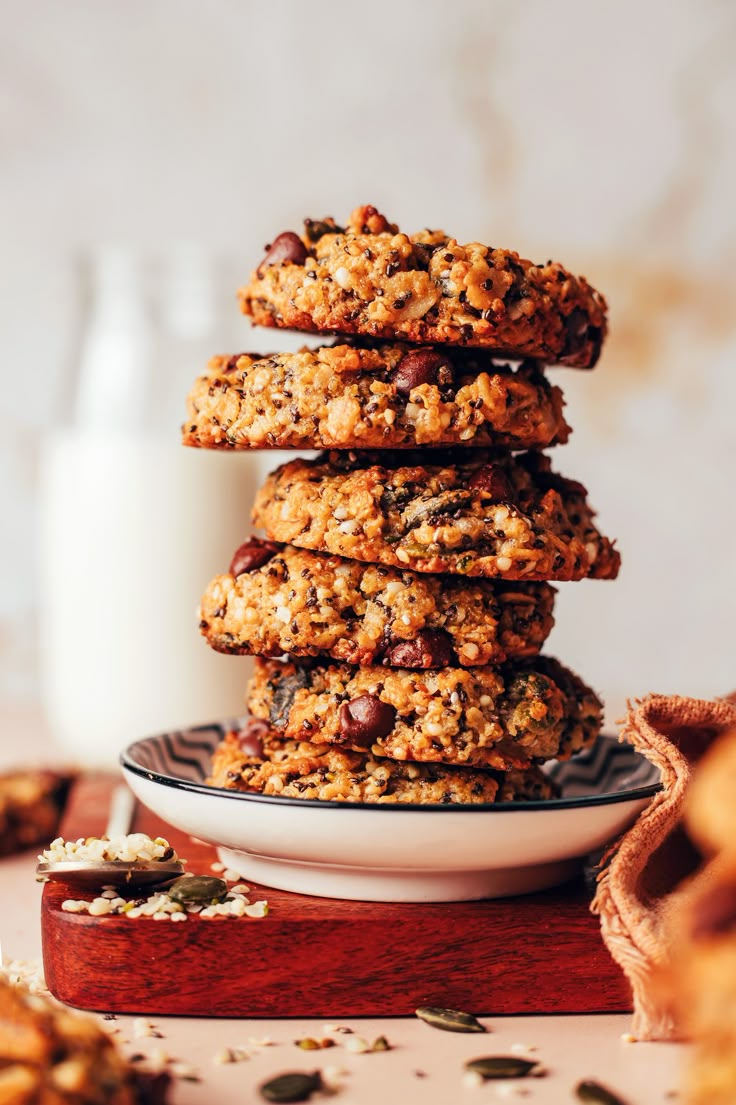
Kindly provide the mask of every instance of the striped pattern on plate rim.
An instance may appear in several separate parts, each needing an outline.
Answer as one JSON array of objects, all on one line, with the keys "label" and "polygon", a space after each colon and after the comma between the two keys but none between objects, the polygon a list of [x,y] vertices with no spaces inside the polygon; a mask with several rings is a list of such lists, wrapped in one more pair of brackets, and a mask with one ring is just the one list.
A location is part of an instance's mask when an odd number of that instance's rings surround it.
[{"label": "striped pattern on plate rim", "polygon": [[[658,769],[628,745],[620,743],[613,737],[604,736],[599,738],[593,747],[564,762],[553,762],[546,768],[561,788],[563,798],[571,798],[607,794],[621,794],[643,787],[655,785],[660,781]],[[126,752],[127,759],[142,769],[168,778],[193,783],[203,783],[208,774],[213,751],[226,732],[240,727],[242,719],[234,718],[204,726],[174,731],[136,741]]]}]

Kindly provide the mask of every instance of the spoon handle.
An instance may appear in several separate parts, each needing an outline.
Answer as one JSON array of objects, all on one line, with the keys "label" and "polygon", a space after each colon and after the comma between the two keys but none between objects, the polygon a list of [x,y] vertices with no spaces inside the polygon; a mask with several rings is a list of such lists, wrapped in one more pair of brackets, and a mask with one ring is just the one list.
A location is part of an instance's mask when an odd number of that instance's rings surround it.
[{"label": "spoon handle", "polygon": [[111,796],[109,814],[105,834],[109,838],[121,835],[127,835],[132,824],[136,806],[136,798],[126,784],[117,784]]}]

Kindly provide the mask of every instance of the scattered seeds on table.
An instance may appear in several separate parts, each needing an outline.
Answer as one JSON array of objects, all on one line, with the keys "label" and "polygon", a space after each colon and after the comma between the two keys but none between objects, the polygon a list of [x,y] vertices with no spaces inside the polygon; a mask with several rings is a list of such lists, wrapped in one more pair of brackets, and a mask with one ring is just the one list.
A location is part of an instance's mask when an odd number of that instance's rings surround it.
[{"label": "scattered seeds on table", "polygon": [[349,1037],[345,1042],[343,1046],[348,1051],[359,1054],[370,1052],[372,1049],[370,1044],[366,1038],[360,1035],[354,1034]]},{"label": "scattered seeds on table", "polygon": [[423,1006],[415,1010],[416,1015],[422,1020],[434,1027],[447,1031],[460,1032],[486,1032],[487,1030],[477,1019],[474,1015],[462,1011],[439,1007]]},{"label": "scattered seeds on table", "polygon": [[529,1096],[530,1092],[528,1087],[512,1079],[507,1081],[498,1081],[495,1087],[495,1096],[498,1098],[523,1097]]},{"label": "scattered seeds on table", "polygon": [[276,1103],[283,1103],[300,1102],[309,1099],[311,1095],[322,1088],[322,1082],[319,1070],[311,1073],[297,1072],[288,1072],[262,1083],[259,1089],[260,1094],[268,1101]]},{"label": "scattered seeds on table", "polygon": [[304,1050],[315,1050],[328,1048],[336,1046],[335,1041],[328,1037],[324,1037],[320,1039],[316,1039],[311,1037],[305,1037],[294,1041],[296,1046]]},{"label": "scattered seeds on table", "polygon": [[138,1039],[147,1038],[163,1038],[163,1035],[151,1022],[144,1018],[136,1018],[133,1022],[133,1036]]},{"label": "scattered seeds on table", "polygon": [[578,1099],[591,1105],[626,1105],[623,1099],[606,1087],[595,1081],[591,1080],[583,1080],[576,1085],[575,1092]]},{"label": "scattered seeds on table", "polygon": [[492,1057],[483,1057],[468,1061],[465,1065],[465,1069],[477,1073],[485,1080],[522,1078],[530,1075],[539,1064],[535,1061],[530,1061],[517,1056],[494,1056]]},{"label": "scattered seeds on table", "polygon": [[321,1081],[321,1090],[330,1093],[336,1093],[342,1089],[344,1080],[350,1074],[350,1070],[334,1065],[326,1065],[320,1073]]},{"label": "scattered seeds on table", "polygon": [[392,1050],[392,1046],[385,1036],[381,1035],[374,1040],[370,1050],[376,1052]]}]

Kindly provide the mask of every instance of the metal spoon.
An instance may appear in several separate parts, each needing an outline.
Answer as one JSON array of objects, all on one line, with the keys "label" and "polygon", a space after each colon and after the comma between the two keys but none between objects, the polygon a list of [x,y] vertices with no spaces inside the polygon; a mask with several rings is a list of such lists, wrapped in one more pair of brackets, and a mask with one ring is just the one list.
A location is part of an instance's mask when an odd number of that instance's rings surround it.
[{"label": "metal spoon", "polygon": [[[180,860],[101,861],[73,859],[53,862],[40,861],[35,869],[38,881],[56,880],[84,889],[95,889],[105,885],[127,888],[167,884],[184,873],[184,868]],[[113,790],[108,821],[104,836],[110,837],[127,834],[132,822],[136,801],[134,796],[127,786],[121,784]]]}]

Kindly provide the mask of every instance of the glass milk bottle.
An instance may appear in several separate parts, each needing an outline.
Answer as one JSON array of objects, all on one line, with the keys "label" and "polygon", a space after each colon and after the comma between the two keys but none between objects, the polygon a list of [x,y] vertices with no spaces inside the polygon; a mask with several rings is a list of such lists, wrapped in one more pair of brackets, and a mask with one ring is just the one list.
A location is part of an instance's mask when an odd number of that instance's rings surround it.
[{"label": "glass milk bottle", "polygon": [[40,550],[40,636],[42,692],[46,714],[60,747],[83,766],[113,767],[122,749],[141,736],[241,714],[250,661],[214,653],[199,635],[196,612],[200,596],[210,577],[227,570],[233,552],[249,532],[249,509],[255,491],[252,460],[246,455],[186,449],[178,442],[186,392],[209,353],[217,351],[209,305],[212,297],[205,270],[193,256],[176,257],[167,278],[159,283],[164,292],[157,326],[145,292],[140,267],[129,253],[105,252],[95,259],[92,302],[81,349],[77,395],[72,424],[53,435],[42,454]]}]

